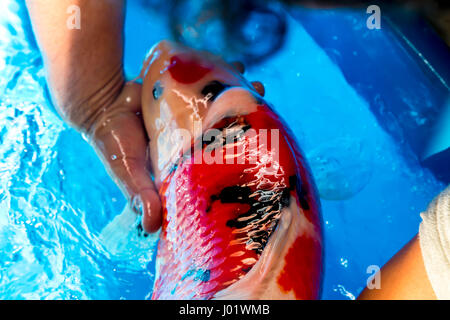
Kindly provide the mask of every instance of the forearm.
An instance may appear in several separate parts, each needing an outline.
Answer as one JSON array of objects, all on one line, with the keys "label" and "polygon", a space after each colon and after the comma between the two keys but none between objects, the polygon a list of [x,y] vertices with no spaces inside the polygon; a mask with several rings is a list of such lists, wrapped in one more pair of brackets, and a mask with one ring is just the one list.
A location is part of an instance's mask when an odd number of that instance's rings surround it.
[{"label": "forearm", "polygon": [[[55,106],[64,118],[80,129],[89,130],[102,114],[118,96],[124,83],[124,78],[122,65],[123,49],[124,0],[26,0],[36,38],[43,56],[45,66],[47,70],[47,79]],[[71,15],[67,11],[72,4],[80,7],[80,29],[70,29],[66,24]]]}]

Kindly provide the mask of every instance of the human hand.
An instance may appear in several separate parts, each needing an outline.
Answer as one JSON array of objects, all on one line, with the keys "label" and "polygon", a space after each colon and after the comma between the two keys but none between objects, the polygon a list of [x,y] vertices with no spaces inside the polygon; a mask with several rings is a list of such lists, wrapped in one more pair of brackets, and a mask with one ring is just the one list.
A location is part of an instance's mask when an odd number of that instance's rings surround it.
[{"label": "human hand", "polygon": [[[161,223],[161,206],[159,198],[150,176],[147,160],[147,135],[140,117],[141,105],[141,89],[139,84],[130,82],[124,85],[123,64],[123,31],[125,4],[123,0],[98,1],[45,0],[26,0],[35,35],[40,48],[47,73],[47,80],[54,105],[64,120],[78,130],[87,134],[113,177],[137,210],[143,213],[143,226],[146,231],[156,231]],[[79,29],[67,28],[67,7],[76,4],[83,15]]]},{"label": "human hand", "polygon": [[95,121],[85,130],[111,175],[127,196],[134,210],[138,213],[142,213],[142,225],[145,231],[154,232],[158,230],[161,224],[161,204],[158,194],[151,178],[148,154],[148,139],[141,116],[141,85],[134,82],[127,82],[117,98],[97,116]]}]

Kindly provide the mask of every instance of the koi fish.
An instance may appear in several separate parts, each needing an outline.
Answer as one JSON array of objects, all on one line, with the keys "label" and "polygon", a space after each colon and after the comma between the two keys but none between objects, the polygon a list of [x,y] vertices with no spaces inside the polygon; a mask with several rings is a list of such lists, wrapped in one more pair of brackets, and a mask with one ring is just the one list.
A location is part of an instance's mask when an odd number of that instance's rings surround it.
[{"label": "koi fish", "polygon": [[322,267],[322,242],[320,206],[315,186],[305,159],[291,132],[263,98],[264,91],[246,81],[238,70],[212,54],[198,51],[163,40],[152,48],[142,68],[143,88],[142,100],[143,117],[150,141],[150,156],[154,179],[162,201],[163,221],[157,250],[155,282],[152,295],[152,299],[318,299],[320,294]]}]

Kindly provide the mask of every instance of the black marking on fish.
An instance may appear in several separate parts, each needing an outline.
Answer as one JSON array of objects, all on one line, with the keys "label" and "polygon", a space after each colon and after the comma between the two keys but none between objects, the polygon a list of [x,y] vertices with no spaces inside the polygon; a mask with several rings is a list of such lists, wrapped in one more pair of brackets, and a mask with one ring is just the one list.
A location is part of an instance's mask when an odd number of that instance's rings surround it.
[{"label": "black marking on fish", "polygon": [[[188,151],[181,155],[171,168],[170,167],[169,174],[171,174],[177,170],[178,166],[185,161],[192,159],[192,157],[197,150],[204,149],[207,147],[211,147],[209,151],[224,146],[228,143],[239,141],[243,136],[251,127],[251,125],[246,123],[243,117],[239,116],[232,117],[227,117],[223,118],[219,127],[211,128],[220,131],[219,135],[211,136],[205,139],[205,134],[209,131],[207,130],[198,138],[192,143],[191,147]],[[229,138],[232,137],[233,139]]]},{"label": "black marking on fish", "polygon": [[231,228],[246,230],[240,236],[246,239],[246,244],[260,255],[270,236],[277,225],[283,208],[289,206],[290,200],[290,192],[288,187],[278,191],[266,190],[260,190],[253,192],[249,186],[230,186],[222,189],[219,195],[213,195],[210,201],[220,201],[223,203],[235,203],[248,204],[251,208],[246,212],[242,213],[235,218],[227,221],[226,225]]},{"label": "black marking on fish", "polygon": [[205,96],[209,101],[214,101],[218,96],[222,92],[230,86],[228,85],[216,80],[214,80],[210,82],[202,89],[201,94]]},{"label": "black marking on fish", "polygon": [[[237,119],[229,124],[227,120],[227,123],[222,127],[212,129],[218,130],[217,134],[210,136],[210,132],[208,129],[202,136],[202,147],[208,150],[216,149],[224,146],[230,143],[234,143],[240,140],[243,136],[252,126]],[[209,137],[205,137],[207,133]]]},{"label": "black marking on fish", "polygon": [[248,267],[242,268],[242,271],[246,273],[247,273],[251,270],[252,266]]},{"label": "black marking on fish", "polygon": [[291,191],[297,191],[299,198],[299,202],[303,209],[309,210],[309,205],[306,199],[306,192],[301,189],[301,181],[297,175],[289,176],[289,185],[282,189],[275,190],[258,190],[254,193],[250,187],[236,185],[223,188],[219,194],[211,196],[211,202],[220,201],[223,203],[233,203],[248,204],[250,209],[234,218],[227,221],[226,225],[231,228],[246,230],[242,232],[242,237],[247,238],[245,243],[259,254],[261,254],[270,236],[278,224],[282,209],[290,205]]},{"label": "black marking on fish", "polygon": [[307,190],[304,188],[302,188],[301,181],[297,174],[289,177],[289,182],[292,189],[290,190],[292,190],[296,189],[298,196],[299,202],[302,209],[306,210],[310,210],[310,207],[307,198]]},{"label": "black marking on fish", "polygon": [[[222,203],[245,203],[250,204],[250,196],[252,193],[250,187],[232,186],[231,187],[227,187],[223,189],[222,190],[219,195],[220,196],[216,196],[216,199],[220,199]],[[213,195],[212,198],[214,197]]]},{"label": "black marking on fish", "polygon": [[288,207],[290,203],[290,192],[288,188],[287,188],[282,191],[281,202],[282,207]]}]

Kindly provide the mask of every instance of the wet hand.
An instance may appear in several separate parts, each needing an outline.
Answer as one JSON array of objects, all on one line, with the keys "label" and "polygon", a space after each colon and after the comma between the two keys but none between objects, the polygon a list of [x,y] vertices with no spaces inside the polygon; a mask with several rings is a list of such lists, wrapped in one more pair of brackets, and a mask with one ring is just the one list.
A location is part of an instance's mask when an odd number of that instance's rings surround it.
[{"label": "wet hand", "polygon": [[127,82],[118,97],[109,107],[105,108],[88,132],[91,140],[104,162],[112,176],[128,197],[131,205],[137,213],[143,213],[142,222],[144,229],[148,232],[154,232],[158,230],[161,224],[161,205],[157,190],[151,178],[148,154],[148,139],[141,116],[141,85],[134,82]]}]

